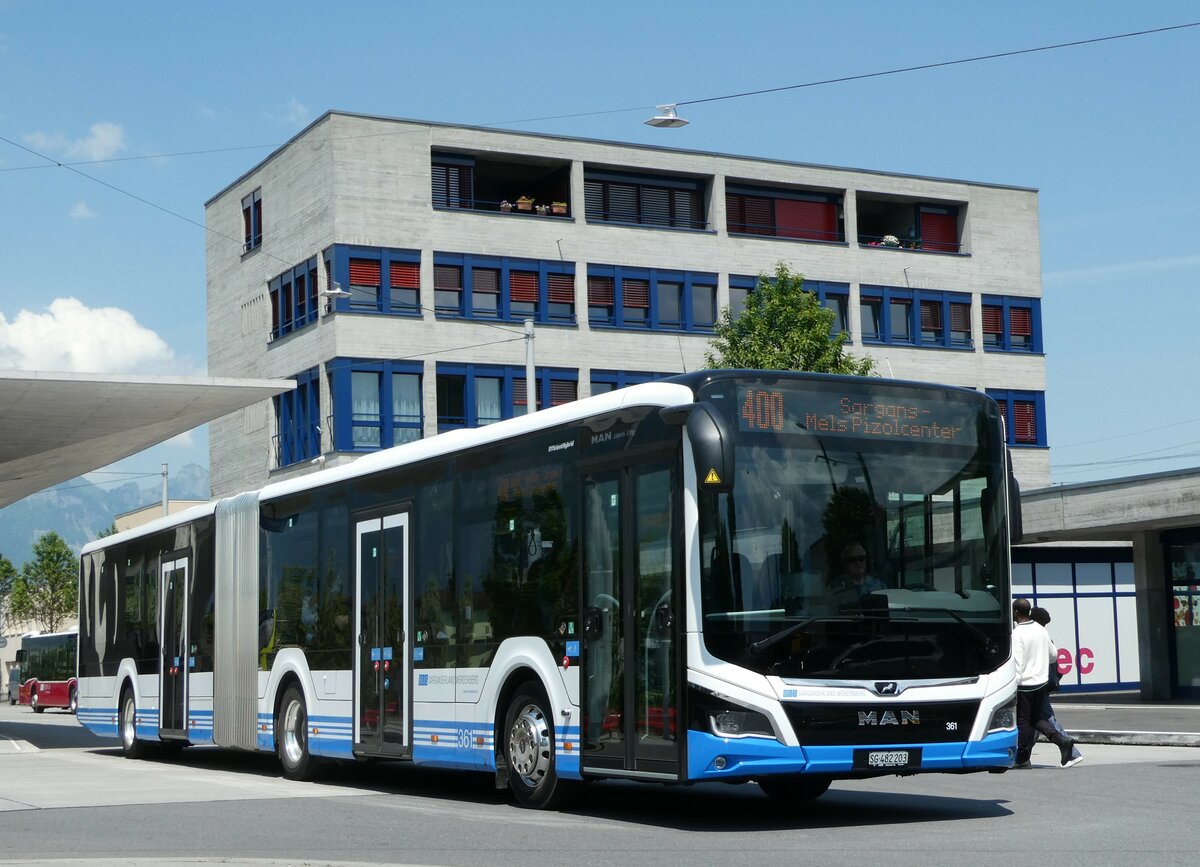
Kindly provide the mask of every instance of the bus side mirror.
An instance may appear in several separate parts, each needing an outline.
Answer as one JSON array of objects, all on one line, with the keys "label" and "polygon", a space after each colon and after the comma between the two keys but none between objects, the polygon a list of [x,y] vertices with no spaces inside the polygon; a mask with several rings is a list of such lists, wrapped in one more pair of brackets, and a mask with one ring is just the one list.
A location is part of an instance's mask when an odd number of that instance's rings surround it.
[{"label": "bus side mirror", "polygon": [[17,649],[15,657],[15,662],[19,664],[24,664],[26,657],[26,651],[23,649]]},{"label": "bus side mirror", "polygon": [[697,474],[698,489],[703,492],[709,491],[721,493],[732,492],[735,468],[734,439],[728,424],[721,414],[707,401],[661,409],[659,414],[667,424],[686,425]]},{"label": "bus side mirror", "polygon": [[1020,487],[1012,467],[1011,450],[1007,454],[1008,508],[1010,544],[1021,544],[1024,535]]}]

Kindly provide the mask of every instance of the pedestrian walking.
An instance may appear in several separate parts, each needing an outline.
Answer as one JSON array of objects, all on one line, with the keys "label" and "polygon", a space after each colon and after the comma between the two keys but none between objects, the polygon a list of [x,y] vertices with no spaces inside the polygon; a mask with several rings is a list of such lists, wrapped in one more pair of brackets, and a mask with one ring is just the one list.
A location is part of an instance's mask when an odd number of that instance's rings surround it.
[{"label": "pedestrian walking", "polygon": [[1031,769],[1031,753],[1039,731],[1060,749],[1061,766],[1070,767],[1075,740],[1057,731],[1049,722],[1042,718],[1042,703],[1048,689],[1049,663],[1052,645],[1048,632],[1031,618],[1031,603],[1026,599],[1015,599],[1012,605],[1014,623],[1012,646],[1018,681],[1017,708],[1018,744],[1015,769]]},{"label": "pedestrian walking", "polygon": [[[1056,731],[1065,737],[1069,737],[1057,719],[1050,700],[1050,693],[1058,689],[1057,648],[1051,638],[1050,666],[1048,672],[1048,681],[1041,708],[1041,715],[1043,719],[1051,724]],[[1030,614],[1032,620],[1048,630],[1048,626],[1051,621],[1051,615],[1047,610],[1041,607],[1032,607]],[[1083,755],[1073,741],[1070,760],[1062,766],[1071,767],[1083,761]]]}]

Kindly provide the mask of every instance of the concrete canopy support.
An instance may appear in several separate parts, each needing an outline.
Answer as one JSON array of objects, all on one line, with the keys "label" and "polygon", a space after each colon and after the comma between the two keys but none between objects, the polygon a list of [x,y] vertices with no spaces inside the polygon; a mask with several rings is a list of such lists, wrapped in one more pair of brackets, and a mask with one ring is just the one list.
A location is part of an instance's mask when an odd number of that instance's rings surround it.
[{"label": "concrete canopy support", "polygon": [[1170,699],[1172,692],[1169,624],[1162,543],[1158,531],[1148,530],[1133,534],[1133,549],[1141,687],[1142,698],[1146,700]]}]

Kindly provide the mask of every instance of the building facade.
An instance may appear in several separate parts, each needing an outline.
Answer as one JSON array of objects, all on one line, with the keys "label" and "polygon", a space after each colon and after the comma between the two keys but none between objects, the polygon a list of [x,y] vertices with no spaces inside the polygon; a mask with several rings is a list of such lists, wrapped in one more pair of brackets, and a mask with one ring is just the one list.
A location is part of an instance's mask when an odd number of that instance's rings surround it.
[{"label": "building facade", "polygon": [[784,261],[831,310],[853,353],[874,357],[881,375],[984,389],[1004,404],[1017,475],[1027,489],[1049,484],[1037,192],[1026,188],[329,112],[206,203],[209,375],[295,378],[298,389],[210,424],[212,494],[220,497],[416,438],[509,417],[526,409],[524,319],[534,319],[537,405],[548,406],[628,384],[701,367],[721,308],[740,309],[757,276]]}]

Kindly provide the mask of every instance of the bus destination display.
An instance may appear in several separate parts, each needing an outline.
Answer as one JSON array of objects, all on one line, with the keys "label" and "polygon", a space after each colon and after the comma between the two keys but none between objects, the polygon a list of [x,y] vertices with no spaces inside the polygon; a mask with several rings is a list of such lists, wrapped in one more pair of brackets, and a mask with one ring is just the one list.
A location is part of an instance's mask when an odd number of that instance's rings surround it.
[{"label": "bus destination display", "polygon": [[901,396],[890,397],[832,392],[794,392],[764,389],[747,389],[740,395],[739,429],[746,432],[809,433],[914,441],[972,444],[975,438],[973,433],[974,407],[968,404]]}]

